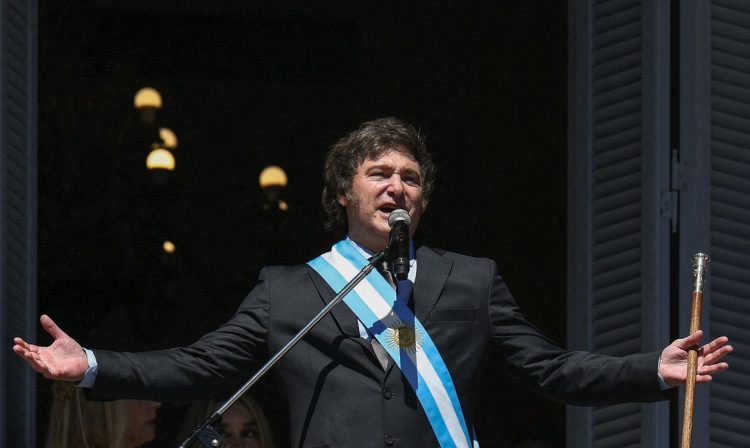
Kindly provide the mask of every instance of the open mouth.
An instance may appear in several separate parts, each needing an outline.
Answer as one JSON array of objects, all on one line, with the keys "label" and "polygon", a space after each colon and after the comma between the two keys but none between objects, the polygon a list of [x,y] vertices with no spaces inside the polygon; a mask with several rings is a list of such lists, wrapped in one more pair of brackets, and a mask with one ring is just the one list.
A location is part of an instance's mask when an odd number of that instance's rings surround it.
[{"label": "open mouth", "polygon": [[401,207],[396,205],[386,205],[379,207],[378,210],[384,213],[389,214],[398,209],[402,209],[405,207]]}]

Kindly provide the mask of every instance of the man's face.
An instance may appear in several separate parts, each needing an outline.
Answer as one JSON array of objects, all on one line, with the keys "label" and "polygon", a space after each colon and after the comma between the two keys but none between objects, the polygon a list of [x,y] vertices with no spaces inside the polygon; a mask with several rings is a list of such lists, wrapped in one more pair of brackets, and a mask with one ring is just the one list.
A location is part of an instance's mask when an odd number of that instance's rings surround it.
[{"label": "man's face", "polygon": [[393,210],[399,208],[406,210],[411,217],[410,234],[415,232],[424,209],[422,193],[422,177],[420,165],[404,151],[394,148],[387,151],[375,159],[366,159],[358,168],[353,178],[351,192],[346,196],[339,197],[339,203],[346,208],[349,236],[355,241],[373,251],[383,250],[387,244],[390,231],[387,219]]}]

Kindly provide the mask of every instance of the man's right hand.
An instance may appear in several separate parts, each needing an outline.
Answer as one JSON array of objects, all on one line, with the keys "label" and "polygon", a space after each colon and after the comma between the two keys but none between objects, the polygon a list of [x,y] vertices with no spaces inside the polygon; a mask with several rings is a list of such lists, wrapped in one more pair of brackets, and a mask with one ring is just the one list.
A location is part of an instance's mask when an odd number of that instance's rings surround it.
[{"label": "man's right hand", "polygon": [[85,353],[80,345],[57,326],[49,316],[43,314],[39,319],[43,328],[53,337],[54,341],[51,345],[44,347],[31,344],[18,337],[14,338],[13,350],[20,356],[36,371],[40,373],[46,378],[55,380],[80,381],[83,377],[88,368],[88,361]]}]

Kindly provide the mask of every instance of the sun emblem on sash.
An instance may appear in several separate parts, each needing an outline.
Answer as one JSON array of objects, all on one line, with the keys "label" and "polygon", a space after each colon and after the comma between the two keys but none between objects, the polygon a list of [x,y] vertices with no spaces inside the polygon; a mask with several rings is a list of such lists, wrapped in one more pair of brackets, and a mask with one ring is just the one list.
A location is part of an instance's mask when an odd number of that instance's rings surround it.
[{"label": "sun emblem on sash", "polygon": [[397,348],[402,349],[410,353],[414,353],[421,347],[424,338],[420,330],[413,326],[398,321],[390,325],[385,336],[386,342],[389,348],[393,349]]}]

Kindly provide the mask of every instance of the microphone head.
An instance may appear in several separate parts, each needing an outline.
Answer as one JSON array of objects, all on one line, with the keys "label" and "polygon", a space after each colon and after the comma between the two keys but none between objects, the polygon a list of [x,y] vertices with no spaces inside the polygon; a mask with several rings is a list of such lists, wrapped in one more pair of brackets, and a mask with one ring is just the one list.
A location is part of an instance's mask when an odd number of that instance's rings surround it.
[{"label": "microphone head", "polygon": [[411,224],[411,218],[409,214],[406,210],[400,209],[396,209],[389,214],[388,223],[391,228],[399,221],[403,221],[407,226]]}]

